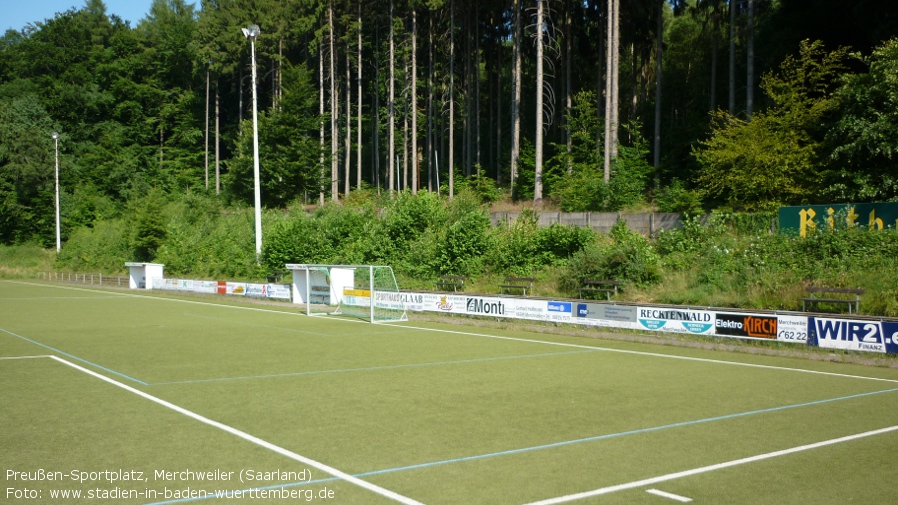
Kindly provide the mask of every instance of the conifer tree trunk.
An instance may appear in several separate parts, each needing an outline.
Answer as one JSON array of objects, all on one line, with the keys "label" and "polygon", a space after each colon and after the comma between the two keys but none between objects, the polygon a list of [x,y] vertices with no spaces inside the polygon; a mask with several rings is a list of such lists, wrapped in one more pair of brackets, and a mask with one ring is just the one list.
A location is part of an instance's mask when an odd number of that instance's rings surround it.
[{"label": "conifer tree trunk", "polygon": [[214,148],[215,154],[215,185],[216,195],[220,194],[220,131],[219,127],[220,123],[220,102],[218,80],[216,80],[215,107],[215,144]]},{"label": "conifer tree trunk", "polygon": [[607,9],[606,48],[605,103],[605,117],[604,158],[604,182],[609,184],[610,178],[611,153],[612,133],[612,120],[613,96],[616,91],[613,85],[613,60],[614,16],[614,0],[607,0]]},{"label": "conifer tree trunk", "polygon": [[475,15],[474,20],[475,27],[474,31],[475,35],[474,66],[475,64],[474,81],[474,125],[475,163],[477,166],[477,174],[480,175],[481,165],[481,145],[480,122],[480,49],[479,26],[479,16]]},{"label": "conifer tree trunk", "polygon": [[543,58],[544,6],[544,0],[537,0],[537,16],[536,35],[537,43],[536,66],[536,110],[535,155],[534,194],[534,202],[537,203],[542,200],[542,175],[543,153],[544,112],[543,107],[543,87],[544,81]]},{"label": "conifer tree trunk", "polygon": [[329,44],[330,48],[329,63],[331,117],[330,122],[331,144],[331,198],[334,202],[339,199],[338,158],[338,134],[337,127],[338,101],[336,81],[335,49],[333,11],[333,0],[329,4],[328,16],[329,30]]},{"label": "conifer tree trunk", "polygon": [[388,184],[391,195],[395,188],[395,122],[395,60],[394,34],[393,23],[393,1],[391,0],[390,4],[389,19],[390,23],[389,46],[389,85],[388,124],[389,129],[388,142],[388,148],[389,158],[387,166],[389,167]]},{"label": "conifer tree trunk", "polygon": [[358,44],[357,48],[358,52],[357,65],[357,98],[358,102],[357,107],[357,182],[356,186],[358,190],[362,190],[362,104],[363,100],[362,75],[362,54],[363,50],[362,31],[361,0],[358,1],[358,14],[357,18],[358,26]]},{"label": "conifer tree trunk", "polygon": [[344,144],[345,148],[344,191],[344,195],[348,196],[350,192],[351,174],[351,98],[351,93],[350,50],[347,40],[346,57],[346,79],[345,122],[345,137]]},{"label": "conifer tree trunk", "polygon": [[434,107],[433,100],[434,87],[433,80],[434,75],[433,56],[433,18],[432,11],[428,10],[428,22],[429,26],[428,33],[428,82],[427,111],[427,126],[426,141],[427,163],[428,174],[427,179],[427,187],[428,191],[433,191],[433,176],[435,168],[434,161],[433,122]]},{"label": "conifer tree trunk", "polygon": [[455,29],[454,16],[454,0],[450,0],[450,63],[449,112],[448,151],[449,187],[449,200],[452,200],[454,196],[454,33]]},{"label": "conifer tree trunk", "polygon": [[754,86],[754,16],[755,0],[748,0],[748,23],[746,36],[747,38],[747,64],[746,101],[746,117],[750,121],[753,113],[754,92],[753,94]]},{"label": "conifer tree trunk", "polygon": [[620,0],[613,0],[614,6],[614,17],[613,22],[614,26],[613,39],[613,50],[612,59],[613,65],[612,76],[613,80],[612,89],[612,134],[611,152],[612,160],[616,159],[618,154],[619,136],[619,98],[620,100],[619,83],[620,39]]},{"label": "conifer tree trunk", "polygon": [[412,177],[411,190],[412,194],[416,194],[418,186],[417,125],[417,70],[416,49],[417,23],[416,10],[412,8],[411,51],[411,138],[412,164]]},{"label": "conifer tree trunk", "polygon": [[729,0],[729,12],[730,16],[729,29],[729,90],[728,111],[730,115],[735,115],[735,27],[735,22],[736,8],[734,0]]},{"label": "conifer tree trunk", "polygon": [[712,47],[711,60],[711,72],[710,95],[710,100],[709,111],[714,111],[717,106],[717,90],[718,54],[720,21],[719,12],[719,3],[715,3],[711,11],[713,18]]},{"label": "conifer tree trunk", "polygon": [[471,24],[471,13],[470,9],[465,9],[464,22],[465,45],[464,90],[465,103],[464,112],[464,137],[463,150],[466,176],[470,177],[472,173],[472,122],[473,116],[472,111],[473,107],[472,62],[471,54],[472,52],[471,45],[472,38],[470,26]]},{"label": "conifer tree trunk", "polygon": [[510,178],[512,193],[516,182],[519,168],[520,144],[520,116],[521,82],[522,67],[521,54],[521,11],[520,0],[513,0],[514,18],[513,53],[513,63],[512,80],[513,94],[511,107],[512,109],[512,126]]},{"label": "conifer tree trunk", "polygon": [[658,185],[658,181],[657,170],[660,166],[661,118],[662,84],[663,28],[663,8],[666,0],[660,0],[657,21],[656,76],[656,86],[654,128],[653,165],[656,170],[656,188]]},{"label": "conifer tree trunk", "polygon": [[497,89],[495,94],[497,111],[496,114],[496,121],[491,124],[495,124],[496,132],[495,165],[496,169],[496,182],[499,187],[502,183],[501,156],[503,144],[502,141],[502,63],[502,45],[497,43],[497,58],[495,66],[496,70]]},{"label": "conifer tree trunk", "polygon": [[206,90],[205,113],[205,154],[204,158],[205,164],[205,188],[208,192],[209,186],[209,120],[210,110],[209,106],[210,90],[210,80],[209,71],[207,67],[206,76]]},{"label": "conifer tree trunk", "polygon": [[319,184],[320,188],[319,195],[319,205],[323,205],[325,197],[324,188],[322,184],[324,176],[324,141],[325,137],[324,116],[325,110],[324,65],[324,43],[323,40],[320,42],[319,59],[319,122],[320,154],[319,158],[320,172],[320,179]]},{"label": "conifer tree trunk", "polygon": [[573,35],[572,31],[571,8],[570,4],[566,2],[565,23],[565,54],[564,58],[565,68],[565,132],[567,159],[567,170],[568,174],[572,174],[573,170],[572,155],[572,133],[570,119],[572,111],[572,52],[571,48]]},{"label": "conifer tree trunk", "polygon": [[409,170],[409,112],[409,84],[408,80],[410,60],[407,55],[404,60],[403,77],[403,128],[402,151],[402,165],[403,173],[401,182],[398,186],[403,190],[408,190]]},{"label": "conifer tree trunk", "polygon": [[375,21],[375,77],[373,85],[374,87],[374,107],[372,133],[374,139],[372,152],[373,158],[372,182],[377,189],[377,193],[381,194],[381,182],[379,145],[380,139],[379,135],[380,119],[379,95],[380,71],[379,30],[379,24]]}]

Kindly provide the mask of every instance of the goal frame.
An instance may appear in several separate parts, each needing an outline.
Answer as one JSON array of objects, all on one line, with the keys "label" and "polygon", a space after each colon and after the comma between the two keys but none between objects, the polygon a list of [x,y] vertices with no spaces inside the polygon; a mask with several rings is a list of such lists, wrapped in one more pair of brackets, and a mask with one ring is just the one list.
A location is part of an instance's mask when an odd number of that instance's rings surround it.
[{"label": "goal frame", "polygon": [[[294,303],[305,305],[305,313],[309,316],[344,315],[341,311],[344,307],[357,305],[344,304],[345,290],[367,291],[368,307],[367,317],[358,317],[373,324],[407,321],[407,306],[402,300],[378,303],[377,293],[392,293],[401,294],[392,267],[384,265],[349,265],[327,264],[286,264],[286,268],[293,272],[292,288]],[[377,289],[375,273],[378,269],[388,271],[396,291]],[[379,319],[376,312],[378,308],[400,312],[397,318]],[[367,271],[367,287],[355,286],[356,275],[359,270]],[[313,282],[313,271],[325,275],[327,288],[322,284]],[[335,307],[334,311],[313,311],[313,305],[321,305]],[[313,303],[313,297],[321,297],[329,300],[322,304]]]}]

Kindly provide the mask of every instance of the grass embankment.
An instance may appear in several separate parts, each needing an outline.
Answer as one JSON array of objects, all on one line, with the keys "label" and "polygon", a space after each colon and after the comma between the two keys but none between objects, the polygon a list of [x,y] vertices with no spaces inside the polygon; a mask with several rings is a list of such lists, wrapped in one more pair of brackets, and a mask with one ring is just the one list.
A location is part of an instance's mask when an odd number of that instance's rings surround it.
[{"label": "grass embankment", "polygon": [[[575,298],[584,279],[613,279],[622,282],[617,301],[784,310],[800,309],[806,285],[867,289],[861,300],[862,314],[898,317],[898,230],[821,229],[805,238],[771,233],[772,214],[736,215],[714,214],[708,219],[686,219],[682,227],[647,238],[629,230],[622,220],[609,234],[564,226],[538,227],[538,212],[526,208],[515,223],[491,227],[487,208],[471,193],[462,192],[450,203],[430,193],[398,194],[392,199],[374,196],[308,210],[298,206],[287,211],[269,210],[263,213],[263,252],[260,265],[254,261],[252,212],[250,208],[226,208],[216,201],[195,196],[164,205],[152,227],[124,217],[98,222],[94,227],[72,230],[60,256],[33,246],[0,247],[0,276],[30,276],[51,268],[72,272],[123,273],[125,261],[153,261],[166,264],[166,276],[223,280],[264,280],[269,272],[283,269],[284,263],[391,264],[403,289],[434,290],[440,275],[466,275],[465,292],[495,295],[506,276],[535,277],[535,296]],[[138,257],[140,251],[153,253],[151,257]],[[152,233],[152,242],[140,233]]]}]

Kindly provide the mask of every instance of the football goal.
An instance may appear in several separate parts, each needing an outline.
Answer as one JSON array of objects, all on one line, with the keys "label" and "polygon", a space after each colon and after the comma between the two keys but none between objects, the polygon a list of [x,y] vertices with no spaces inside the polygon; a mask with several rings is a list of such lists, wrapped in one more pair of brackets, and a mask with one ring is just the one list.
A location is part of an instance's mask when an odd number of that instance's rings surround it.
[{"label": "football goal", "polygon": [[391,266],[359,265],[289,264],[285,267],[293,272],[293,301],[304,305],[307,315],[342,315],[364,319],[374,323],[407,321],[406,308]]}]

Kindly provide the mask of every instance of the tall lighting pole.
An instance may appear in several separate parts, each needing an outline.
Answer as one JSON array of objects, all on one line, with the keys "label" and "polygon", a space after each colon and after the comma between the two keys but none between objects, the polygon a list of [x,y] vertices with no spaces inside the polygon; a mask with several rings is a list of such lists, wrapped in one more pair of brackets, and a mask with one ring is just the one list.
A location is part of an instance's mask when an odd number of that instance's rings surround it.
[{"label": "tall lighting pole", "polygon": [[60,211],[59,188],[59,167],[58,144],[59,133],[53,131],[52,136],[54,140],[55,148],[55,213],[56,235],[56,247],[57,255],[61,250]]},{"label": "tall lighting pole", "polygon": [[259,161],[258,134],[257,109],[256,72],[255,52],[254,43],[260,32],[259,26],[255,25],[251,25],[242,29],[243,34],[251,43],[252,65],[252,86],[253,108],[253,136],[254,158],[254,189],[255,211],[255,240],[256,256],[257,262],[261,259],[262,239],[261,212],[260,178]]}]

